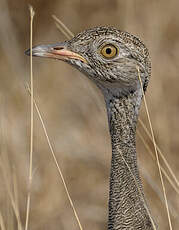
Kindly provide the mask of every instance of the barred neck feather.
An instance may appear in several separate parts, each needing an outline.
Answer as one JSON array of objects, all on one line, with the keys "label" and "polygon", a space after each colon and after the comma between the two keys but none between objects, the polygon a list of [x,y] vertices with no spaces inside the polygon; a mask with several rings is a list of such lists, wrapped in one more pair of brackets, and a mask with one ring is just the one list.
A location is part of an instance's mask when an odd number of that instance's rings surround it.
[{"label": "barred neck feather", "polygon": [[140,106],[142,98],[142,92],[138,91],[127,96],[116,97],[118,96],[114,93],[110,95],[108,90],[108,94],[104,93],[108,114],[110,134],[111,135],[112,151],[111,173],[110,180],[109,212],[108,230],[127,229],[135,229],[150,230],[154,229],[153,225],[147,205],[144,196],[141,180],[139,174],[137,162],[136,145],[136,126],[138,117],[138,113]]}]

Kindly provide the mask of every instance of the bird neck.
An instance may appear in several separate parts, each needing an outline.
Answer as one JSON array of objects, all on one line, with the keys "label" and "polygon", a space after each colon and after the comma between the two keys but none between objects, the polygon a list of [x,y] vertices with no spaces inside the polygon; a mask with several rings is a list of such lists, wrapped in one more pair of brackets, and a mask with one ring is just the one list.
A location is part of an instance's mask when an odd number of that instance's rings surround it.
[{"label": "bird neck", "polygon": [[125,229],[154,229],[152,220],[144,198],[142,184],[139,175],[137,162],[136,147],[136,128],[138,113],[140,106],[142,98],[142,91],[137,91],[139,92],[132,93],[127,96],[116,97],[116,95],[108,94],[104,93],[107,108],[109,125],[110,132],[112,145],[112,157],[111,168],[110,183],[109,206],[109,213],[108,230]]}]

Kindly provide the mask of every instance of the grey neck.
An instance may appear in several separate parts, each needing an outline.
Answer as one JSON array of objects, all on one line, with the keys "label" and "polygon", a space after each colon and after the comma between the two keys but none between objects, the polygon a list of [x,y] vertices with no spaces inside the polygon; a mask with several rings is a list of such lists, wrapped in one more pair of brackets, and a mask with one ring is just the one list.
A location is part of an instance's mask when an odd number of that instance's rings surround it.
[{"label": "grey neck", "polygon": [[109,126],[112,145],[112,157],[111,168],[110,183],[109,206],[109,213],[108,230],[136,229],[149,230],[154,229],[152,220],[144,198],[142,184],[139,175],[136,151],[136,127],[139,110],[142,98],[142,92],[140,90],[127,96],[118,96],[104,90],[102,90],[105,98],[108,114]]}]

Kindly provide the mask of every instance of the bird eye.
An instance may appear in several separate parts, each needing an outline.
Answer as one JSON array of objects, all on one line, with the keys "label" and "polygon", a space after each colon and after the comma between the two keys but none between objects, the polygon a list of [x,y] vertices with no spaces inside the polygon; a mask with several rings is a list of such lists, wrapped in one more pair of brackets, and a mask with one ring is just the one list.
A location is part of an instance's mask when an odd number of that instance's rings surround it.
[{"label": "bird eye", "polygon": [[101,53],[103,57],[107,58],[111,59],[109,58],[114,58],[118,53],[118,48],[115,46],[111,44],[109,44],[104,46],[103,46],[101,50]]}]

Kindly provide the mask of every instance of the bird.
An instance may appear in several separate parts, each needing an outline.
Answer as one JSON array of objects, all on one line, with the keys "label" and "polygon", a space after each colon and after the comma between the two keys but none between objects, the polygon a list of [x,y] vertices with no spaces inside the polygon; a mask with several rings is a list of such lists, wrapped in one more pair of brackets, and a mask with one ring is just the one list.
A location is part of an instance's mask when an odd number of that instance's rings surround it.
[{"label": "bird", "polygon": [[[136,144],[136,127],[138,119],[139,111],[144,93],[146,90],[151,74],[151,62],[149,52],[144,43],[137,37],[127,32],[115,28],[111,26],[101,26],[88,29],[78,34],[71,39],[63,42],[58,42],[54,44],[38,45],[32,48],[32,56],[50,58],[60,60],[66,62],[76,68],[92,81],[100,90],[103,95],[106,106],[108,121],[109,131],[111,139],[112,151],[109,190],[109,197],[108,206],[109,210],[108,219],[108,230],[139,230],[152,230],[158,228],[151,214],[144,194],[142,182],[140,177],[137,159]],[[25,54],[30,55],[30,48]]]}]

